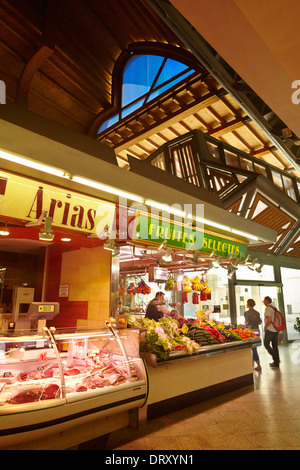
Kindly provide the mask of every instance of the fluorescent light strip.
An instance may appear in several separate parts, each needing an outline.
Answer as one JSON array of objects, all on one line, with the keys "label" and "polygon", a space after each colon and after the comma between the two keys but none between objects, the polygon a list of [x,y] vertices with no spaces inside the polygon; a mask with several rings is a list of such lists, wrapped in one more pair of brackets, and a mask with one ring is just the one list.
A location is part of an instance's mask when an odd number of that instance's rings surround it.
[{"label": "fluorescent light strip", "polygon": [[260,239],[256,236],[252,235],[245,232],[233,229],[232,228],[232,233],[246,237],[257,241]]},{"label": "fluorescent light strip", "polygon": [[72,181],[91,187],[98,189],[105,192],[129,199],[133,201],[143,203],[144,199],[141,197],[135,194],[125,192],[113,187],[99,183],[95,181],[80,177],[76,176],[74,176],[73,178],[72,176]]},{"label": "fluorescent light strip", "polygon": [[[199,217],[195,217],[194,219],[198,222],[214,227],[218,228],[222,230],[226,231],[251,239],[258,241],[259,237],[250,234],[243,231],[236,230],[224,225],[216,223],[204,218]],[[187,216],[188,218],[193,219],[193,215],[189,214]]]},{"label": "fluorescent light strip", "polygon": [[186,212],[179,209],[174,208],[173,207],[166,204],[161,203],[151,200],[147,200],[146,199],[145,204],[150,206],[151,207],[156,208],[163,211],[167,212],[171,214],[180,216],[181,217],[186,217]]},{"label": "fluorescent light strip", "polygon": [[3,159],[34,169],[51,174],[56,176],[63,177],[65,176],[65,172],[61,170],[37,162],[12,154],[0,150],[0,157]]}]

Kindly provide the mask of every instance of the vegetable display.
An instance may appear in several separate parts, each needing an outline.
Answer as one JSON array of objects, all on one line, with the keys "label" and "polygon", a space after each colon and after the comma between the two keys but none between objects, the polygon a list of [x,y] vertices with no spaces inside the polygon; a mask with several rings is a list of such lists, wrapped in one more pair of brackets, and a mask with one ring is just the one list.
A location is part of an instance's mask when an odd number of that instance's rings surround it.
[{"label": "vegetable display", "polygon": [[157,321],[144,318],[139,315],[128,315],[128,326],[147,330],[143,339],[140,343],[140,351],[146,353],[151,353],[161,360],[168,360],[171,354],[176,351],[180,351],[186,354],[193,354],[198,353],[201,347],[256,338],[256,333],[252,330],[240,327],[234,328],[233,325],[225,325],[220,322],[197,319],[184,319],[183,323],[168,317],[164,317]]}]

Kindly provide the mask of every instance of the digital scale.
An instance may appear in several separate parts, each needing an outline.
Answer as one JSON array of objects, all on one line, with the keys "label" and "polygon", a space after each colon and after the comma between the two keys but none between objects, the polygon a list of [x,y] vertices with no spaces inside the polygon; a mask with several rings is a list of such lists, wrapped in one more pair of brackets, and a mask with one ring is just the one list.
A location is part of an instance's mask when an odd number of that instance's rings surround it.
[{"label": "digital scale", "polygon": [[46,325],[47,320],[52,320],[59,312],[59,302],[31,302],[28,309],[26,316],[22,320],[18,319],[15,322],[15,330],[29,330],[33,329],[37,331],[37,332],[41,332]]}]

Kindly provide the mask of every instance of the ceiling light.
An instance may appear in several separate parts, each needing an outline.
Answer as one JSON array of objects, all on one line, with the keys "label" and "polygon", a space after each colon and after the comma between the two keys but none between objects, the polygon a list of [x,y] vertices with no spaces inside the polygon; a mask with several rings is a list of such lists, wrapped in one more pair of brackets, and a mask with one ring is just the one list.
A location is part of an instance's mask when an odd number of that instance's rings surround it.
[{"label": "ceiling light", "polygon": [[231,269],[232,267],[235,271],[237,269],[240,262],[240,260],[238,257],[234,262],[233,264],[232,262]]},{"label": "ceiling light", "polygon": [[244,237],[252,239],[258,241],[259,239],[258,237],[245,232],[233,229],[232,228],[232,233],[234,233],[238,235],[244,236]]},{"label": "ceiling light", "polygon": [[6,236],[10,235],[10,233],[7,228],[7,222],[4,227],[0,230],[0,235],[2,236]]},{"label": "ceiling light", "polygon": [[160,245],[157,250],[160,251],[163,249],[167,242],[165,239]]},{"label": "ceiling light", "polygon": [[74,176],[70,179],[73,181],[84,185],[90,187],[112,194],[129,199],[133,201],[142,203],[145,202],[143,198],[135,194],[119,190],[117,188],[107,185],[99,183],[95,181],[84,178],[78,176]]},{"label": "ceiling light", "polygon": [[39,240],[44,241],[53,241],[54,237],[54,233],[50,233],[44,232],[41,231],[39,234]]},{"label": "ceiling light", "polygon": [[161,203],[148,199],[149,200],[145,200],[145,204],[150,206],[151,207],[161,210],[174,215],[177,215],[184,218],[187,215],[185,211],[183,211],[180,209],[175,208],[166,204]]},{"label": "ceiling light", "polygon": [[172,262],[172,251],[168,249],[167,249],[165,254],[162,256],[162,260],[166,263],[168,263]]},{"label": "ceiling light", "polygon": [[53,175],[61,177],[65,177],[65,171],[46,165],[12,154],[2,150],[0,150],[0,158],[4,159],[11,162],[15,163],[34,169]]},{"label": "ceiling light", "polygon": [[52,241],[54,238],[54,234],[52,229],[51,229],[53,218],[51,217],[45,217],[45,221],[44,226],[41,230],[39,234],[39,240],[50,241]]},{"label": "ceiling light", "polygon": [[60,240],[64,242],[68,242],[72,241],[72,239],[67,237],[62,238]]},{"label": "ceiling light", "polygon": [[260,264],[255,270],[256,272],[261,273],[262,271],[262,267],[263,269],[264,264]]},{"label": "ceiling light", "polygon": [[212,262],[212,266],[215,268],[219,268],[222,257],[220,256],[219,256],[214,260]]},{"label": "ceiling light", "polygon": [[258,258],[255,258],[249,266],[248,264],[248,268],[253,271],[254,271],[255,267],[255,265],[258,261]]}]

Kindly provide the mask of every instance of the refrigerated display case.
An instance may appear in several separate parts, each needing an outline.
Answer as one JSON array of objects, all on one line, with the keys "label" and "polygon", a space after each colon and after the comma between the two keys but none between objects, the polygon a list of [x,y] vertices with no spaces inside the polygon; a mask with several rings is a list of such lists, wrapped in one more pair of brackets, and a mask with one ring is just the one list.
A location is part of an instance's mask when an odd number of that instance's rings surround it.
[{"label": "refrigerated display case", "polygon": [[81,421],[90,421],[143,406],[147,396],[147,386],[145,368],[142,360],[139,356],[139,330],[116,330],[109,327],[98,331],[80,332],[67,332],[57,331],[53,328],[45,328],[42,334],[36,335],[0,337],[0,447],[10,446],[17,443],[64,430],[79,425]]}]

